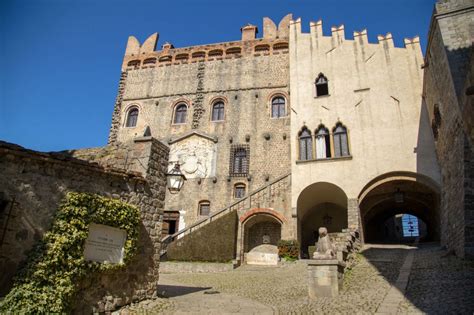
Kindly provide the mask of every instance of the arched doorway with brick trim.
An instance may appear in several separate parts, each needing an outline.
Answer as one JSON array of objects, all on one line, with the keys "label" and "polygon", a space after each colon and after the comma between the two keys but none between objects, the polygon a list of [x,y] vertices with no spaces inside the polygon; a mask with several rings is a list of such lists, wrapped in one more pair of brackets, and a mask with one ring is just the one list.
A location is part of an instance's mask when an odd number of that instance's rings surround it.
[{"label": "arched doorway with brick trim", "polygon": [[[359,195],[359,203],[362,233],[363,240],[367,243],[391,243],[404,241],[403,235],[393,228],[400,230],[404,226],[399,226],[402,215],[410,215],[417,218],[419,230],[424,230],[424,233],[420,233],[420,241],[436,241],[440,239],[440,215],[439,211],[440,195],[440,190],[439,186],[435,181],[428,177],[420,174],[409,172],[393,172],[379,176],[368,183],[363,189]],[[406,236],[406,241],[412,241],[410,236]]]},{"label": "arched doorway with brick trim", "polygon": [[337,185],[327,182],[317,182],[306,187],[300,194],[297,201],[297,224],[298,240],[300,244],[300,254],[302,258],[309,258],[310,254],[310,246],[314,246],[318,238],[318,229],[321,227],[326,227],[329,233],[341,232],[348,227],[348,198],[345,192]]},{"label": "arched doorway with brick trim", "polygon": [[[239,219],[240,230],[241,256],[244,262],[251,263],[246,258],[248,253],[259,252],[261,257],[267,256],[271,254],[273,255],[278,253],[277,245],[281,238],[282,225],[286,220],[283,215],[273,209],[261,208],[255,208],[257,209],[252,209],[243,214]],[[257,262],[252,263],[263,264],[267,264],[265,261]]]}]

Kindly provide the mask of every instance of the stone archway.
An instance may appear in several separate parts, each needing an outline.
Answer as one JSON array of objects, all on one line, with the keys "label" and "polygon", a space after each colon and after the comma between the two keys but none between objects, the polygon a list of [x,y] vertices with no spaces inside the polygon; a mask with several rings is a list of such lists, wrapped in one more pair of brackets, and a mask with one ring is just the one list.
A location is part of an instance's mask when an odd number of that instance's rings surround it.
[{"label": "stone archway", "polygon": [[247,264],[274,265],[278,263],[278,249],[277,245],[281,238],[281,231],[282,225],[285,219],[281,214],[271,209],[252,209],[240,217],[242,236],[242,244],[244,260]]},{"label": "stone archway", "polygon": [[366,185],[359,196],[359,204],[361,220],[361,225],[364,242],[393,242],[391,226],[387,224],[393,218],[400,214],[409,214],[414,216],[423,222],[423,226],[426,230],[421,241],[426,240],[426,241],[439,240],[440,236],[439,201],[439,188],[437,184],[429,178],[419,174],[404,172],[381,175]]},{"label": "stone archway", "polygon": [[309,252],[308,247],[314,245],[317,240],[318,236],[317,232],[319,228],[323,226],[327,228],[329,233],[340,232],[348,227],[348,215],[347,211],[348,199],[344,191],[336,185],[326,182],[320,182],[309,185],[300,194],[297,201],[297,220],[298,238],[301,248],[301,257],[305,258],[309,256]]}]

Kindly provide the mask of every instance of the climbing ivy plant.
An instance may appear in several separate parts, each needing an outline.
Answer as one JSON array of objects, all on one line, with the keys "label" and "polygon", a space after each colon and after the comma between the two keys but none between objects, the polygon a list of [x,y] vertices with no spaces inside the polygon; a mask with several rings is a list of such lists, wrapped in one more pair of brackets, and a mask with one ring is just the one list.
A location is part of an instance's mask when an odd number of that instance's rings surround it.
[{"label": "climbing ivy plant", "polygon": [[[140,216],[138,208],[120,201],[92,194],[69,192],[61,203],[53,221],[52,227],[30,253],[26,263],[17,276],[13,288],[0,304],[0,313],[8,312],[21,313],[69,313],[71,300],[77,289],[77,285],[84,277],[93,272],[109,270],[120,268],[127,264],[136,251],[137,247]],[[85,261],[83,253],[85,241],[88,236],[88,230],[91,223],[102,224],[125,230],[127,234],[124,250],[123,264],[104,264],[95,262]]]}]

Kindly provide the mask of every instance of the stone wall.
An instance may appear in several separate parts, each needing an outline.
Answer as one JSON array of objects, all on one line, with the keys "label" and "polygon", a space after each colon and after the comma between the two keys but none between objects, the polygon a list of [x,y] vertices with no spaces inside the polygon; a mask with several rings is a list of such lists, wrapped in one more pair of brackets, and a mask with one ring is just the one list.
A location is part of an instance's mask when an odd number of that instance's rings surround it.
[{"label": "stone wall", "polygon": [[80,286],[81,290],[75,303],[77,312],[91,312],[93,307],[97,310],[111,310],[120,305],[134,300],[153,296],[156,292],[158,275],[161,227],[160,218],[164,204],[168,151],[166,146],[151,138],[141,138],[131,142],[110,147],[52,153],[42,153],[25,149],[9,143],[0,142],[0,196],[4,205],[0,214],[2,232],[0,266],[2,272],[0,285],[2,295],[7,293],[12,284],[12,278],[31,248],[48,230],[59,203],[68,191],[87,192],[122,200],[138,206],[141,210],[142,222],[140,227],[139,252],[127,269],[105,275],[91,275]]},{"label": "stone wall", "polygon": [[[173,48],[165,45],[162,51],[146,52],[146,58],[168,55],[174,57],[173,61],[157,63],[151,66],[143,66],[135,70],[126,67],[127,61],[145,56],[125,55],[123,70],[128,72],[120,87],[119,94],[121,102],[116,104],[110,139],[119,142],[141,136],[148,125],[153,136],[170,145],[170,168],[177,159],[183,164],[182,168],[188,179],[181,192],[174,195],[167,193],[165,210],[180,211],[183,215],[179,226],[180,230],[200,219],[198,208],[199,201],[205,200],[210,202],[211,213],[219,210],[236,200],[233,195],[235,184],[245,184],[247,193],[290,171],[289,102],[288,47],[275,50],[275,44],[288,43],[286,37],[277,39],[259,39],[185,48]],[[249,145],[249,176],[229,176],[231,148],[236,145]],[[281,118],[271,118],[271,98],[276,95],[286,98],[286,116]],[[188,106],[187,119],[185,124],[173,124],[174,107],[181,102]],[[216,100],[223,100],[225,108],[224,121],[211,121],[212,104]],[[140,109],[136,127],[125,127],[127,112],[133,107]],[[241,53],[210,57],[211,52],[216,49],[225,50],[237,46],[242,49]],[[194,52],[205,51],[206,58],[191,58]],[[269,51],[255,51],[256,47],[263,44],[269,45]],[[189,54],[189,60],[175,60],[180,54]],[[187,165],[196,165],[197,171]]]},{"label": "stone wall", "polygon": [[436,141],[436,152],[441,168],[443,183],[441,201],[441,242],[460,256],[473,255],[474,251],[474,231],[472,227],[474,220],[473,200],[472,145],[468,137],[469,133],[464,120],[471,119],[463,114],[463,105],[460,101],[468,102],[464,90],[466,78],[472,65],[472,40],[474,32],[474,8],[471,1],[450,1],[446,0],[437,2],[431,24],[426,58],[425,62],[423,96],[428,111]]}]

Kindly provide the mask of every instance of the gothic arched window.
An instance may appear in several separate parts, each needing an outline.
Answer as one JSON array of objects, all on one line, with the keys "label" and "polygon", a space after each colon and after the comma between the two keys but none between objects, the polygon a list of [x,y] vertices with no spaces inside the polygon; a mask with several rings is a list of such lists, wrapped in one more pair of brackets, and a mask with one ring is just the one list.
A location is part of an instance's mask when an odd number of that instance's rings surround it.
[{"label": "gothic arched window", "polygon": [[187,105],[183,103],[180,104],[175,107],[174,123],[177,124],[182,124],[186,122],[187,109]]},{"label": "gothic arched window", "polygon": [[312,158],[312,139],[311,132],[306,128],[305,128],[300,132],[299,137],[299,153],[300,160],[311,160]]},{"label": "gothic arched window", "polygon": [[347,129],[340,123],[339,122],[333,130],[334,147],[334,151],[335,157],[349,156],[348,140],[347,133]]},{"label": "gothic arched window", "polygon": [[221,101],[217,101],[219,102],[214,103],[212,107],[212,116],[211,120],[214,121],[223,121],[224,119],[224,103]]},{"label": "gothic arched window", "polygon": [[128,113],[126,123],[126,127],[135,127],[137,123],[139,111],[137,108],[132,108]]},{"label": "gothic arched window", "polygon": [[317,97],[327,95],[329,94],[328,89],[328,81],[324,74],[320,73],[316,79],[315,81],[316,91],[316,95]]},{"label": "gothic arched window", "polygon": [[329,131],[324,125],[320,125],[316,131],[315,133],[316,139],[316,158],[318,159],[327,158],[331,157],[330,142],[330,138]]},{"label": "gothic arched window", "polygon": [[277,96],[272,99],[272,105],[271,103],[272,111],[272,118],[276,118],[285,117],[286,115],[285,100],[286,99],[280,96]]}]

